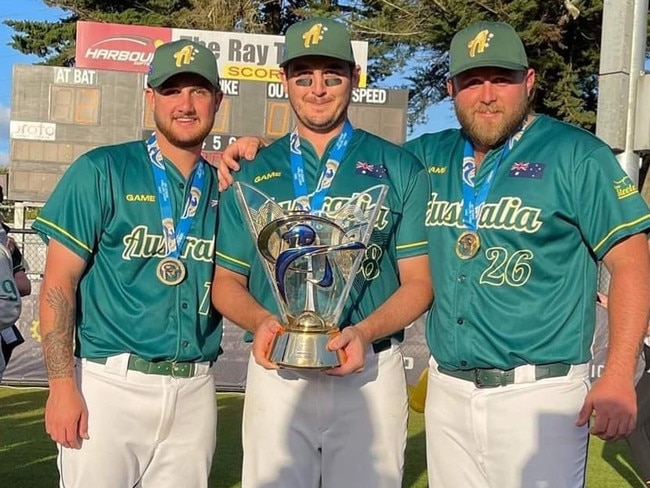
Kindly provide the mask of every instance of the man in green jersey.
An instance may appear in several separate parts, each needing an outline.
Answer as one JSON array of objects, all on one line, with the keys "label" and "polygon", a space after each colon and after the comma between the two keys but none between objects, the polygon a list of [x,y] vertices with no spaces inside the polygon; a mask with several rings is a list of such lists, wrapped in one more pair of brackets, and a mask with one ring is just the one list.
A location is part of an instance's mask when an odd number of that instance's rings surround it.
[{"label": "man in green jersey", "polygon": [[[584,487],[589,418],[596,412],[590,432],[604,439],[621,439],[635,427],[636,408],[633,377],[650,304],[650,264],[646,236],[650,223],[650,213],[634,185],[621,169],[610,149],[590,133],[548,117],[532,113],[528,104],[536,81],[520,38],[508,24],[481,21],[458,32],[451,42],[449,90],[461,128],[422,136],[406,145],[425,165],[433,188],[427,209],[429,252],[436,299],[427,321],[427,339],[432,355],[425,409],[429,484],[436,487]],[[609,350],[603,374],[589,389],[588,364],[594,331],[598,260],[602,260],[611,273]]]},{"label": "man in green jersey", "polygon": [[200,44],[182,40],[158,46],[153,56],[145,95],[153,111],[157,131],[150,139],[94,149],[76,160],[63,176],[33,226],[49,243],[41,293],[40,323],[45,363],[50,387],[45,414],[46,431],[57,444],[61,487],[206,487],[216,442],[216,408],[211,368],[219,352],[222,333],[219,316],[211,306],[210,293],[214,269],[214,241],[217,222],[216,205],[218,197],[216,173],[200,156],[203,141],[211,129],[222,98],[215,55]]},{"label": "man in green jersey", "polygon": [[[220,205],[220,228],[217,244],[217,269],[213,292],[214,303],[225,316],[255,335],[249,362],[243,420],[243,488],[341,488],[401,488],[408,411],[403,360],[399,345],[403,329],[429,307],[431,296],[424,230],[424,211],[428,194],[428,182],[417,159],[402,148],[352,126],[346,117],[352,91],[359,81],[359,69],[354,60],[350,38],[344,26],[332,20],[314,18],[293,25],[287,31],[281,78],[298,123],[293,132],[274,142],[236,176],[238,180],[251,185],[275,199],[283,208],[293,209],[305,202],[309,209],[329,215],[356,195],[380,183],[390,187],[340,321],[341,333],[329,343],[330,350],[345,350],[346,361],[326,373],[317,371],[280,369],[267,358],[271,340],[279,329],[278,310],[253,241],[242,218],[232,189],[224,192]],[[304,174],[305,188],[293,184]],[[316,184],[328,178],[328,185]]]}]

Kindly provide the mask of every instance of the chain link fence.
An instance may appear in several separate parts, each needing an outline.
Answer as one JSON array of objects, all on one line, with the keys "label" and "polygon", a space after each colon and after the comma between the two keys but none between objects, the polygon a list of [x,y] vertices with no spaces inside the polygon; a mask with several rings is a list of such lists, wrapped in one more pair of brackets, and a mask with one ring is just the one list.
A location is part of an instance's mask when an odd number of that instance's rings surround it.
[{"label": "chain link fence", "polygon": [[42,279],[45,264],[46,250],[46,246],[42,239],[30,228],[42,205],[40,204],[18,203],[10,203],[0,206],[0,211],[5,224],[11,229],[9,234],[15,241],[23,256],[25,263],[26,272],[31,281]]},{"label": "chain link fence", "polygon": [[42,279],[44,270],[46,253],[46,246],[42,239],[32,229],[12,229],[10,234],[16,242],[23,255],[27,275],[32,281]]}]

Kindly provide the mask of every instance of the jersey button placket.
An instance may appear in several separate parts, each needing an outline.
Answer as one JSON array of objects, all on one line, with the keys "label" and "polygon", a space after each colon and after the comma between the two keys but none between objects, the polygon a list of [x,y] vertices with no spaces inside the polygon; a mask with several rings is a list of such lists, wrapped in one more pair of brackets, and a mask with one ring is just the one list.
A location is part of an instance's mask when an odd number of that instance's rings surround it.
[{"label": "jersey button placket", "polygon": [[453,328],[457,346],[455,351],[457,360],[461,367],[465,367],[467,363],[466,359],[460,361],[463,357],[467,358],[467,344],[472,333],[467,321],[469,310],[471,306],[471,289],[470,282],[471,272],[475,264],[473,259],[467,260],[460,260],[455,272],[456,280],[454,285],[455,291],[455,297],[454,310],[455,324]]},{"label": "jersey button placket", "polygon": [[[183,301],[181,303],[180,301],[180,306],[183,311],[180,314],[181,318],[185,316],[188,308],[189,308],[189,304],[187,302]],[[180,343],[181,349],[186,349],[190,347],[190,343],[187,339],[183,339],[181,335],[180,339]],[[179,328],[179,334],[183,334],[183,330]]]}]

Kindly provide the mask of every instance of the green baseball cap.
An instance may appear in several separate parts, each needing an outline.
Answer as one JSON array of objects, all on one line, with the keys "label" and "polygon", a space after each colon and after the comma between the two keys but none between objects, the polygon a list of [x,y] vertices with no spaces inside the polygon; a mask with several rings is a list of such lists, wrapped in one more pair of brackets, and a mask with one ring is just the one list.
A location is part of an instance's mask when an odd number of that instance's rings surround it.
[{"label": "green baseball cap", "polygon": [[173,76],[183,73],[193,73],[202,76],[214,86],[219,88],[219,77],[217,63],[214,53],[201,44],[187,40],[179,40],[163,44],[156,48],[148,73],[148,85],[155,89],[160,86]]},{"label": "green baseball cap", "polygon": [[342,60],[356,65],[352,48],[350,35],[344,25],[331,19],[321,18],[311,18],[291,25],[286,31],[283,58],[279,67],[283,67],[292,60],[306,56],[324,56]]},{"label": "green baseball cap", "polygon": [[471,25],[460,31],[453,37],[450,48],[449,75],[453,77],[467,70],[480,67],[494,67],[515,70],[524,70],[528,68],[528,61],[524,46],[519,36],[509,24],[501,22],[480,21]]}]

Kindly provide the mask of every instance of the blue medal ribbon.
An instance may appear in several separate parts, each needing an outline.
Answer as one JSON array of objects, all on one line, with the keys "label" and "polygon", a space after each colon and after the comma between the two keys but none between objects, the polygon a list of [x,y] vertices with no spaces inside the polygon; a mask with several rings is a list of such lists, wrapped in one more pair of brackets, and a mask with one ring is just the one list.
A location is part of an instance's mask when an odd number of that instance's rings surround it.
[{"label": "blue medal ribbon", "polygon": [[486,177],[486,178],[478,190],[475,187],[474,181],[476,174],[476,167],[474,155],[474,148],[468,137],[465,140],[462,169],[463,218],[463,222],[469,231],[476,232],[478,228],[478,221],[480,217],[480,213],[485,202],[499,167],[502,162],[507,156],[516,142],[522,137],[525,127],[523,127],[507,140],[503,147],[499,158]]},{"label": "blue medal ribbon", "polygon": [[353,126],[347,119],[342,130],[328,155],[326,163],[315,190],[310,200],[306,183],[304,162],[300,146],[300,140],[297,128],[294,129],[290,137],[290,155],[295,199],[298,209],[310,212],[320,212],[323,207],[325,199],[341,161],[344,156],[353,134]]},{"label": "blue medal ribbon", "polygon": [[184,209],[177,227],[174,224],[169,187],[169,182],[164,164],[164,160],[159,148],[156,137],[155,132],[146,140],[147,149],[152,166],[160,211],[163,234],[167,256],[179,258],[182,249],[196,212],[202,192],[205,178],[205,160],[200,156],[197,167],[193,174],[189,183],[190,189]]}]

